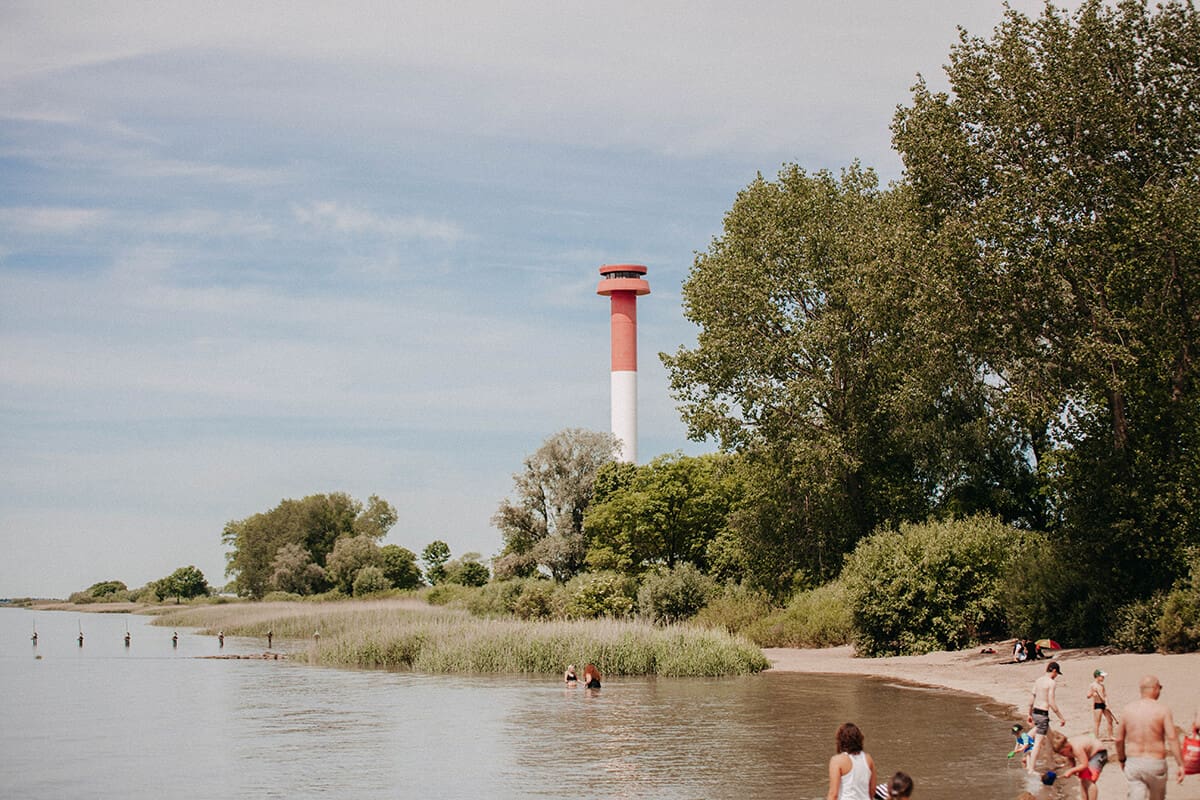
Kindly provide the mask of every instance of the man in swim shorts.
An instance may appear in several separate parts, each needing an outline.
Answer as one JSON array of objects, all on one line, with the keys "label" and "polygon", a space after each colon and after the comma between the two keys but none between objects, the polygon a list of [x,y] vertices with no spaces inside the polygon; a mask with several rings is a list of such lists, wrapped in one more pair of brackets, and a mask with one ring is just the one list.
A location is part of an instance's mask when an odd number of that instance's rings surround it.
[{"label": "man in swim shorts", "polygon": [[1080,780],[1083,800],[1098,800],[1098,788],[1096,784],[1102,770],[1108,759],[1108,753],[1100,739],[1090,734],[1083,734],[1068,738],[1056,732],[1052,731],[1048,734],[1053,751],[1069,759],[1072,763],[1071,768],[1058,774],[1058,780],[1076,775]]},{"label": "man in swim shorts", "polygon": [[1028,720],[1034,727],[1034,745],[1029,755],[1027,770],[1032,773],[1036,772],[1036,764],[1043,740],[1049,729],[1051,710],[1057,715],[1061,725],[1065,726],[1066,720],[1057,706],[1055,699],[1055,681],[1062,673],[1057,661],[1053,661],[1047,666],[1046,673],[1035,681],[1029,709]]},{"label": "man in swim shorts", "polygon": [[1155,675],[1145,675],[1139,684],[1140,698],[1125,707],[1118,723],[1115,738],[1115,751],[1128,783],[1128,800],[1165,800],[1168,774],[1166,755],[1169,750],[1178,767],[1177,783],[1182,783],[1184,774],[1179,742],[1170,708],[1158,702],[1162,687]]}]

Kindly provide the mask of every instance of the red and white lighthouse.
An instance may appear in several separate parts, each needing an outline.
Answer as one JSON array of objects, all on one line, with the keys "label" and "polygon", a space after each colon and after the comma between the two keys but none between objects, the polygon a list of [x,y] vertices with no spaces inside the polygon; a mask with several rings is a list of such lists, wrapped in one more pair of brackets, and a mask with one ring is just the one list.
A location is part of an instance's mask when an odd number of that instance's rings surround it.
[{"label": "red and white lighthouse", "polygon": [[649,283],[643,278],[648,269],[643,265],[618,264],[601,266],[599,270],[602,277],[597,288],[597,294],[610,297],[611,347],[611,431],[621,441],[620,457],[623,462],[637,463],[637,320],[636,309],[637,297],[651,293]]}]

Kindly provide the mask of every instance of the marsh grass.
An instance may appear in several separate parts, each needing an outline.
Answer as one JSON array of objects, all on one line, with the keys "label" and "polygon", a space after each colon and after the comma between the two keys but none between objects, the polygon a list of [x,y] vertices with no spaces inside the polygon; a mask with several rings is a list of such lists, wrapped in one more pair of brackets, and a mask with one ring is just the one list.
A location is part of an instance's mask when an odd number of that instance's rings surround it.
[{"label": "marsh grass", "polygon": [[[203,633],[222,631],[229,635],[264,637],[269,629],[280,639],[299,640],[317,663],[370,667],[407,668],[433,673],[559,674],[567,664],[595,663],[604,675],[720,676],[758,672],[769,665],[757,647],[721,631],[682,626],[661,628],[638,622],[617,620],[533,621],[477,618],[462,610],[428,607],[410,599],[331,603],[259,603],[187,609],[156,618],[155,625],[200,628]],[[319,641],[312,640],[315,631],[321,632]]]}]

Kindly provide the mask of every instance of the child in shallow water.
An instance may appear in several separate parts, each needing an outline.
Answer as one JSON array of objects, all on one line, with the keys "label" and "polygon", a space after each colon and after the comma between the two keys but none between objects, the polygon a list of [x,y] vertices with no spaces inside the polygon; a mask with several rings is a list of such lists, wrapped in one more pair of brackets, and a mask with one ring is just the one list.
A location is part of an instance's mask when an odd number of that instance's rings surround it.
[{"label": "child in shallow water", "polygon": [[1009,759],[1018,754],[1022,754],[1022,766],[1028,769],[1028,763],[1029,755],[1035,742],[1032,732],[1032,728],[1029,730],[1024,730],[1020,724],[1014,724],[1011,729],[1012,734],[1016,737],[1014,748],[1008,755]]}]

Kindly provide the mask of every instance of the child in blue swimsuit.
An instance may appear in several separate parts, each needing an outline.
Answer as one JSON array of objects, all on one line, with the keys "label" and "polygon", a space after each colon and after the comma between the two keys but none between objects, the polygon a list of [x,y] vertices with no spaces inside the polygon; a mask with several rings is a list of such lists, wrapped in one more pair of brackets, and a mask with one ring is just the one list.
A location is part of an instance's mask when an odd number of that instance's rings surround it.
[{"label": "child in blue swimsuit", "polygon": [[1014,748],[1007,756],[1011,758],[1018,753],[1022,754],[1022,766],[1028,768],[1027,761],[1035,741],[1031,731],[1024,730],[1020,724],[1013,724],[1011,730],[1016,739]]}]

